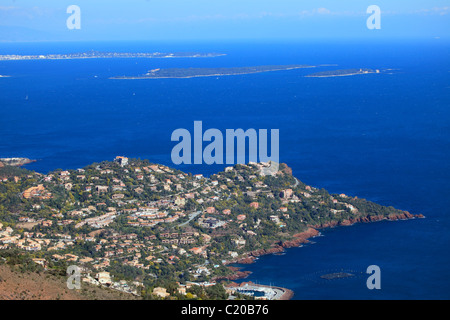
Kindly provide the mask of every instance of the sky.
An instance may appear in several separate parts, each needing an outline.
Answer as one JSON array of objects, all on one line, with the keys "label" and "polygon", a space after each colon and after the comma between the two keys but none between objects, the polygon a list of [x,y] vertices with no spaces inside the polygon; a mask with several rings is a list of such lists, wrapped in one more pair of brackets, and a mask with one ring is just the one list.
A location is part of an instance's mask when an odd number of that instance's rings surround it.
[{"label": "sky", "polygon": [[[355,38],[450,38],[450,0],[444,0],[270,0],[69,0],[0,0],[0,41],[33,41],[130,40],[222,40],[245,39],[285,39],[330,38],[336,39]],[[366,22],[372,14],[366,12],[369,5],[377,5],[381,11],[380,29],[368,29]],[[80,9],[80,29],[68,29],[66,21],[72,15],[66,10],[71,5],[77,5]]]}]

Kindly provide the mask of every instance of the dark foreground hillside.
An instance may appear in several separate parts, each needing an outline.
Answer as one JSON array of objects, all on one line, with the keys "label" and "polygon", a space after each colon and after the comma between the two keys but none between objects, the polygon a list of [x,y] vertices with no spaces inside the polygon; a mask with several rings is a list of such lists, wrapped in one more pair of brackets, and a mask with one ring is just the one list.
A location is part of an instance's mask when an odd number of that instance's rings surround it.
[{"label": "dark foreground hillside", "polygon": [[45,272],[22,272],[14,269],[17,268],[4,264],[0,264],[0,300],[118,300],[137,299],[133,295],[123,293],[113,290],[93,286],[82,283],[80,290],[69,290],[66,285],[66,280],[64,277],[50,274]]}]

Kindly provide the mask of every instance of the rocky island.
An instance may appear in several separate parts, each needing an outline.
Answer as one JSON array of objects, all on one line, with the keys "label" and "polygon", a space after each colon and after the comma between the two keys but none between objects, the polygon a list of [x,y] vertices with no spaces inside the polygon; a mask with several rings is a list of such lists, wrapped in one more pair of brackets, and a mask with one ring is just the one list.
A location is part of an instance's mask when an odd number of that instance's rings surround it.
[{"label": "rocky island", "polygon": [[138,76],[122,76],[112,77],[109,79],[150,79],[173,78],[183,78],[223,76],[234,75],[238,75],[277,71],[297,69],[302,68],[311,68],[314,66],[304,65],[270,65],[266,66],[241,67],[219,68],[173,68],[161,69],[159,68],[148,71],[146,74]]},{"label": "rocky island", "polygon": [[315,73],[305,76],[306,77],[334,77],[343,76],[360,75],[367,74],[380,73],[380,70],[377,69],[375,70],[365,68],[362,68],[358,69],[348,69],[336,70],[319,72]]},{"label": "rocky island", "polygon": [[340,279],[345,278],[354,277],[355,275],[350,273],[342,272],[336,272],[338,273],[333,273],[327,274],[320,276],[320,278],[328,280]]},{"label": "rocky island", "polygon": [[[12,171],[7,164],[0,168],[0,263],[17,266],[16,270],[47,272],[64,275],[69,265],[75,265],[81,268],[83,283],[120,291],[141,298],[180,299],[226,299],[231,295],[239,299],[258,299],[260,295],[249,295],[243,290],[231,290],[229,281],[248,276],[248,272],[240,270],[232,265],[239,262],[252,263],[261,255],[283,252],[287,248],[299,246],[318,234],[321,228],[350,225],[354,223],[417,218],[421,216],[344,194],[330,194],[326,190],[307,185],[293,176],[292,171],[286,164],[280,164],[277,170],[267,170],[273,163],[253,163],[228,167],[222,172],[206,177],[199,174],[193,175],[146,160],[130,159],[121,156],[111,161],[96,163],[74,170],[58,170],[44,174],[16,167]],[[264,293],[263,298],[278,299],[283,291],[269,288],[251,288]]]}]

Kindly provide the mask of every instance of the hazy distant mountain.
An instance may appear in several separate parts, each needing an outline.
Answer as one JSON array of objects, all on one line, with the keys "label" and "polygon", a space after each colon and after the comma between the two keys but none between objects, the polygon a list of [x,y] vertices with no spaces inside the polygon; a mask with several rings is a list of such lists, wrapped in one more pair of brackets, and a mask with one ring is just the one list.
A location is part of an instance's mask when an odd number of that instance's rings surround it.
[{"label": "hazy distant mountain", "polygon": [[52,31],[40,30],[19,26],[0,26],[0,42],[18,42],[25,41],[23,42],[36,41],[64,41],[83,40],[86,36],[86,32],[83,32],[83,30],[72,31],[63,28],[57,31]]},{"label": "hazy distant mountain", "polygon": [[49,40],[55,38],[54,34],[44,31],[37,30],[24,27],[14,26],[0,26],[0,42],[21,41],[42,41]]}]

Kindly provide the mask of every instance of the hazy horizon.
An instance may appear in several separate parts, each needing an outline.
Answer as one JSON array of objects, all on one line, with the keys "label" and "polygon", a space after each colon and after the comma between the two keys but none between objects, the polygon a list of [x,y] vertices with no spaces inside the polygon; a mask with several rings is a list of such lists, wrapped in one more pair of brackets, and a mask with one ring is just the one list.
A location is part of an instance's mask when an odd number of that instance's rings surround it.
[{"label": "hazy horizon", "polygon": [[[446,38],[450,38],[450,8],[447,1],[438,0],[426,1],[419,0],[411,1],[364,1],[348,0],[337,3],[330,0],[316,1],[312,3],[305,1],[261,1],[245,0],[213,1],[197,0],[188,2],[179,0],[167,2],[158,0],[125,2],[121,1],[108,2],[103,0],[93,1],[79,0],[75,2],[45,0],[38,2],[27,0],[5,0],[0,7],[0,42],[59,41],[103,41],[122,40],[145,41],[177,41],[181,40],[200,41],[217,41],[254,39],[259,40],[350,39]],[[381,29],[367,29],[366,21],[372,15],[366,11],[370,5],[377,5],[381,11]],[[72,4],[80,7],[80,29],[69,29],[66,23],[71,15],[68,9]]]}]

